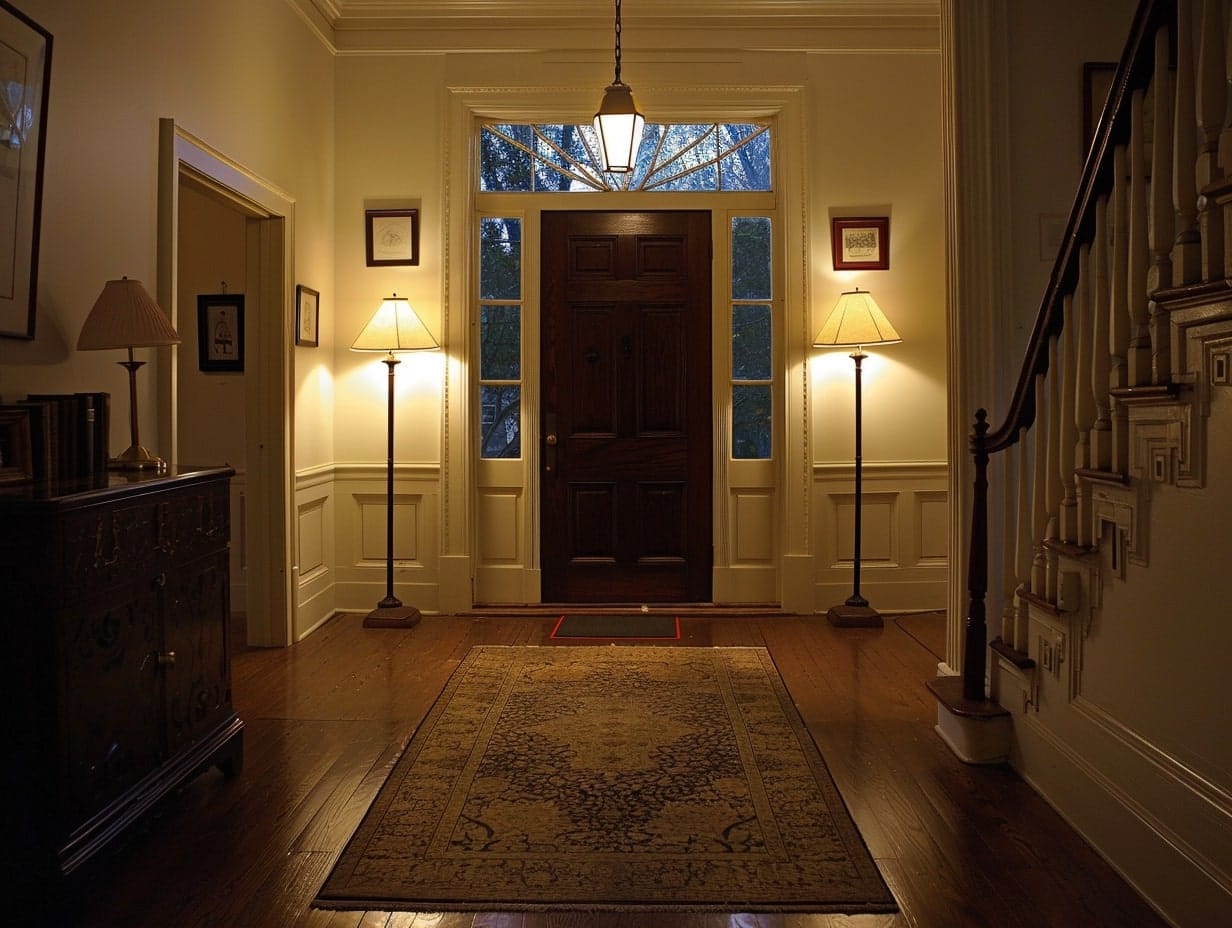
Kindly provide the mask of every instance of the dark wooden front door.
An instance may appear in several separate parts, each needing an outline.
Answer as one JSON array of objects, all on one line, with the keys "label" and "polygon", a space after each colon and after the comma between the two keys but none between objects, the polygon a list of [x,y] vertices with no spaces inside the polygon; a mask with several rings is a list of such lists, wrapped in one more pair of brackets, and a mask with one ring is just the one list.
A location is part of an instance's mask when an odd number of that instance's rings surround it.
[{"label": "dark wooden front door", "polygon": [[546,212],[542,214],[542,359],[541,592],[545,602],[672,602],[709,600],[712,557],[712,475],[710,220],[708,212]]}]

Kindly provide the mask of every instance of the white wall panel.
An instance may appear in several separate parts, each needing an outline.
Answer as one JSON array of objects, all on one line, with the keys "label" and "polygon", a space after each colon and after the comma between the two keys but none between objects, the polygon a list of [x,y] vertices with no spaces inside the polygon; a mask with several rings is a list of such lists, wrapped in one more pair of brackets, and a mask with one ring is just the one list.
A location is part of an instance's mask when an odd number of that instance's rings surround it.
[{"label": "white wall panel", "polygon": [[[945,608],[948,536],[947,466],[940,462],[921,463],[863,465],[862,473],[861,591],[875,608],[888,611]],[[813,533],[816,540],[815,609],[822,612],[851,594],[855,520],[854,465],[832,465],[814,468],[815,499]]]}]

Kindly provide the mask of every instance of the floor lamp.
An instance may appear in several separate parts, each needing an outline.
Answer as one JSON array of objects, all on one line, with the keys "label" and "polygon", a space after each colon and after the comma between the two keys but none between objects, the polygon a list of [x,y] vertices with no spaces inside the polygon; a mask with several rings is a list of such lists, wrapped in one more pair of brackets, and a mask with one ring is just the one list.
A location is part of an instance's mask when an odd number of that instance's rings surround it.
[{"label": "floor lamp", "polygon": [[134,359],[134,348],[165,346],[179,344],[180,338],[165,314],[139,280],[125,278],[107,281],[84,323],[77,344],[79,350],[127,349],[127,361],[117,362],[128,371],[130,432],[131,443],[128,449],[109,461],[108,469],[162,471],[167,464],[140,443],[136,372],[147,362]]},{"label": "floor lamp", "polygon": [[850,356],[855,363],[855,454],[853,576],[853,593],[843,604],[830,607],[826,616],[833,625],[841,627],[881,627],[883,623],[880,615],[860,592],[862,505],[862,363],[866,355],[863,350],[864,346],[896,344],[902,340],[869,293],[858,289],[841,294],[837,303],[826,319],[814,341],[814,348],[855,348]]},{"label": "floor lamp", "polygon": [[419,621],[420,613],[416,607],[404,605],[394,594],[394,476],[395,366],[400,362],[395,353],[410,351],[439,349],[439,345],[421,321],[407,300],[393,295],[383,301],[351,346],[352,350],[384,352],[387,356],[381,360],[388,366],[387,476],[386,571],[386,595],[364,619],[364,627],[395,628],[411,628]]}]

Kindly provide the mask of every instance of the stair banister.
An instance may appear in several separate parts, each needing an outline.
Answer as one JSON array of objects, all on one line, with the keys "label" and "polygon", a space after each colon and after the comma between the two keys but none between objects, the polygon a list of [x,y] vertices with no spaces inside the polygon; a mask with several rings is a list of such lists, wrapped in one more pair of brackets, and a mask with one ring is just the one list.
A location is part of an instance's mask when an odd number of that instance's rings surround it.
[{"label": "stair banister", "polygon": [[[964,631],[964,650],[962,664],[962,693],[965,700],[986,700],[987,627],[985,598],[988,585],[988,463],[991,455],[1012,448],[1035,422],[1037,415],[1037,377],[1048,374],[1050,343],[1062,333],[1065,300],[1076,291],[1084,254],[1095,237],[1099,201],[1120,184],[1117,147],[1130,144],[1132,109],[1140,112],[1143,96],[1155,73],[1160,30],[1174,44],[1178,0],[1142,0],[1135,14],[1125,49],[1119,62],[1084,165],[1076,197],[1069,214],[1063,240],[1030,335],[1005,418],[995,429],[990,426],[986,409],[977,410],[970,440],[974,471],[968,575],[969,604]],[[1139,253],[1145,253],[1146,228],[1131,229],[1131,236],[1144,238]],[[1140,293],[1128,295],[1130,299],[1146,299],[1145,265]],[[1138,324],[1146,320],[1141,309],[1133,317]]]}]

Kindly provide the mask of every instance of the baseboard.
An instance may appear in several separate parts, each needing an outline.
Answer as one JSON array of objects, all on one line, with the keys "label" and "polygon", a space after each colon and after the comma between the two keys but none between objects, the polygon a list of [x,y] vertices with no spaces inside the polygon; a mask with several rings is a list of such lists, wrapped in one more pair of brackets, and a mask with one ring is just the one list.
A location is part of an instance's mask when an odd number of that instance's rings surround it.
[{"label": "baseboard", "polygon": [[[1193,799],[1180,783],[1159,786],[1158,769],[1137,771],[1126,758],[1099,767],[1029,714],[1014,713],[1015,747],[1010,763],[1028,783],[1102,855],[1164,918],[1177,925],[1216,925],[1232,908],[1232,885],[1211,858],[1205,859],[1161,822],[1145,812],[1144,801],[1167,816]],[[1152,778],[1162,792],[1146,796],[1124,784]],[[1228,831],[1229,822],[1217,822],[1212,815],[1209,826],[1211,836]],[[1100,737],[1092,732],[1092,742]]]}]

